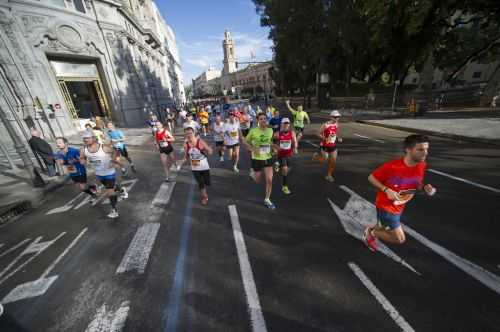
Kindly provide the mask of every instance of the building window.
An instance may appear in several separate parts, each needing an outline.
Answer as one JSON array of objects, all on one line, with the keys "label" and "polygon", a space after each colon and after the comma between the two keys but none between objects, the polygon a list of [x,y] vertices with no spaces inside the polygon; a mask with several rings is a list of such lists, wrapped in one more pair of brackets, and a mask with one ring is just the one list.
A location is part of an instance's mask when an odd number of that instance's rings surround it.
[{"label": "building window", "polygon": [[73,0],[74,5],[76,10],[83,13],[86,13],[85,9],[84,0]]},{"label": "building window", "polygon": [[473,72],[472,78],[479,79],[481,77],[482,73],[481,71],[475,71],[477,72]]}]

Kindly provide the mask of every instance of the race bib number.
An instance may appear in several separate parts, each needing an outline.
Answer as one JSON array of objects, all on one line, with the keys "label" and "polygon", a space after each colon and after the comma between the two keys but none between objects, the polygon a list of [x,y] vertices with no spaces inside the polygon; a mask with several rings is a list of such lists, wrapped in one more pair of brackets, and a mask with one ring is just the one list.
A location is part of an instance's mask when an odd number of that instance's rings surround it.
[{"label": "race bib number", "polygon": [[291,140],[282,140],[284,141],[280,141],[280,149],[287,150],[291,149]]},{"label": "race bib number", "polygon": [[328,144],[332,144],[336,142],[337,137],[336,135],[332,135],[327,138],[327,142]]},{"label": "race bib number", "polygon": [[192,159],[191,161],[191,165],[195,167],[200,166],[200,160],[196,159]]},{"label": "race bib number", "polygon": [[261,145],[259,148],[259,154],[263,155],[264,154],[269,154],[271,152],[271,148],[270,145]]},{"label": "race bib number", "polygon": [[77,171],[77,170],[75,166],[73,165],[67,165],[66,168],[67,173],[73,174],[78,172]]},{"label": "race bib number", "polygon": [[408,189],[410,190],[403,190],[398,193],[400,197],[400,200],[393,201],[393,204],[396,205],[401,205],[405,204],[411,200],[415,194],[416,192],[416,190],[412,189]]},{"label": "race bib number", "polygon": [[168,147],[169,143],[166,141],[160,141],[159,143],[160,147]]},{"label": "race bib number", "polygon": [[237,138],[238,136],[238,131],[232,131],[231,130],[230,135],[232,138]]}]

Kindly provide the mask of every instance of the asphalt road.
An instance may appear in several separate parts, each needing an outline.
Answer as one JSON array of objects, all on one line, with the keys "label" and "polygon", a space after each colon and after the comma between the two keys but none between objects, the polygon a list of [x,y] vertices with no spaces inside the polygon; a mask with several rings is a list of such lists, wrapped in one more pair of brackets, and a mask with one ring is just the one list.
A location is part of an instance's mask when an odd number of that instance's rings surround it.
[{"label": "asphalt road", "polygon": [[382,162],[402,155],[401,142],[407,133],[344,121],[342,125],[344,142],[339,146],[339,161],[334,184],[323,180],[325,167],[310,159],[317,143],[313,133],[321,119],[319,115],[308,129],[299,154],[294,159],[289,181],[293,195],[286,196],[280,192],[280,176],[275,176],[273,196],[277,209],[272,212],[263,206],[263,189],[248,178],[249,155],[243,150],[239,176],[233,173],[228,162],[222,164],[212,156],[212,185],[209,190],[210,202],[206,208],[199,204],[199,193],[189,170],[183,169],[176,173],[175,185],[162,185],[163,176],[158,155],[150,145],[135,147],[130,151],[139,171],[121,180],[126,186],[132,186],[129,199],[119,203],[120,218],[107,220],[108,205],[89,206],[70,184],[50,196],[43,206],[0,229],[0,298],[5,304],[5,313],[0,319],[0,331],[383,331],[500,331],[500,247],[498,243],[500,206],[500,152],[496,147],[432,138],[426,181],[437,187],[438,193],[432,198],[417,196],[409,205],[403,217],[409,239],[403,246],[388,246],[385,252],[372,253],[356,238],[362,225],[373,221],[374,190],[367,182],[367,175]]}]

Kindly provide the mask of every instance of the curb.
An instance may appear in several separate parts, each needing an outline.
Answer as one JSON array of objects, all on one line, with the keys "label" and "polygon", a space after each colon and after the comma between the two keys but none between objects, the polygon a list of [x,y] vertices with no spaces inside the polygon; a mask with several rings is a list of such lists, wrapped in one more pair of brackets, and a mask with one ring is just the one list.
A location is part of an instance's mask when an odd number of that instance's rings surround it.
[{"label": "curb", "polygon": [[445,138],[462,141],[500,146],[500,140],[489,139],[483,138],[478,138],[466,136],[445,133],[433,131],[400,126],[388,124],[375,123],[370,121],[364,120],[357,120],[356,122],[368,125],[398,130],[405,131],[432,136],[440,137]]},{"label": "curb", "polygon": [[[20,216],[28,212],[32,209],[38,205],[34,202],[27,200],[23,200],[8,205],[4,207],[0,207],[0,227],[13,219]],[[41,191],[41,196],[44,196],[50,193],[55,191],[59,188],[65,185],[69,180],[69,176],[67,176],[60,181],[51,182],[45,187]]]}]

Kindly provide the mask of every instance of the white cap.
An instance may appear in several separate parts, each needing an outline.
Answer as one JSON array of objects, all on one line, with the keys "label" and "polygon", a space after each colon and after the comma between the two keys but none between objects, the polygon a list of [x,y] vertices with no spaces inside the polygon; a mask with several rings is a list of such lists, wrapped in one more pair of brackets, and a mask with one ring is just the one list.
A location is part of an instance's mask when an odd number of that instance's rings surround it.
[{"label": "white cap", "polygon": [[91,138],[95,136],[92,130],[85,130],[82,135],[83,140],[84,139],[89,138]]},{"label": "white cap", "polygon": [[282,119],[281,124],[287,123],[291,123],[289,118],[286,118],[286,117]]},{"label": "white cap", "polygon": [[330,114],[331,117],[340,117],[341,115],[339,111],[337,110],[333,110]]}]

